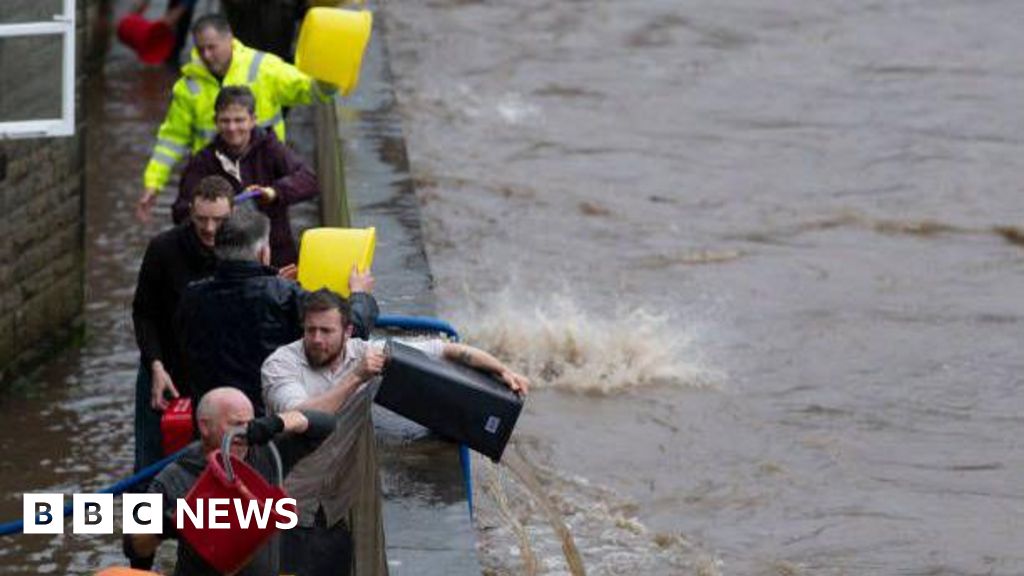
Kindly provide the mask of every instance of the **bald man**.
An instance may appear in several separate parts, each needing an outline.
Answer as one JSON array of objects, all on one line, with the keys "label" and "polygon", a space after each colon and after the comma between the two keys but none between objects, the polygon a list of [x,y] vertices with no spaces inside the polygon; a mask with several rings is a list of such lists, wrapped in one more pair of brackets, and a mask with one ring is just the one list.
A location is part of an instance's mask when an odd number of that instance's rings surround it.
[{"label": "bald man", "polygon": [[[132,535],[125,541],[125,551],[135,568],[151,568],[155,551],[164,539],[177,538],[174,515],[177,499],[184,498],[206,468],[208,455],[221,446],[224,437],[230,430],[238,431],[231,444],[231,454],[247,463],[269,481],[276,482],[276,470],[272,454],[266,444],[272,440],[280,452],[283,476],[303,456],[314,450],[334,429],[335,420],[331,415],[309,410],[285,412],[274,416],[255,418],[252,404],[246,395],[236,388],[223,387],[213,389],[203,396],[196,410],[200,439],[188,446],[182,456],[159,473],[150,484],[149,492],[162,494],[164,499],[164,535]],[[276,576],[278,572],[276,546],[278,541],[274,539],[255,554],[248,565],[236,574],[240,576]],[[179,540],[175,576],[199,576],[220,574],[202,560],[186,542]]]}]

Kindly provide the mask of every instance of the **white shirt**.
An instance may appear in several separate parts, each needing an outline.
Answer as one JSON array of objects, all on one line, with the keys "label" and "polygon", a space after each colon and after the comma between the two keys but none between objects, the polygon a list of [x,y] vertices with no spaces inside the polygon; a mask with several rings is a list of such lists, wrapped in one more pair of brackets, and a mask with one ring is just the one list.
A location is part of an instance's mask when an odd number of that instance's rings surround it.
[{"label": "white shirt", "polygon": [[[371,346],[380,352],[385,344],[384,340],[367,341],[350,337],[346,343],[343,361],[333,370],[330,366],[313,367],[306,356],[302,339],[279,348],[264,362],[261,370],[263,398],[268,413],[274,414],[290,410],[310,398],[318,396],[328,391],[357,368]],[[435,340],[402,341],[402,343],[418,349],[434,359],[441,358],[445,341]],[[367,387],[364,383],[346,402],[346,406],[357,396],[367,392]]]},{"label": "white shirt", "polygon": [[[346,517],[360,482],[370,481],[363,472],[354,469],[353,463],[359,458],[358,437],[365,422],[372,436],[372,427],[369,423],[371,406],[381,379],[377,377],[364,383],[351,394],[337,412],[340,416],[337,428],[314,453],[297,463],[286,482],[288,492],[297,498],[301,526],[311,526],[317,509],[323,507],[329,526]],[[371,341],[349,338],[346,344],[343,359],[336,368],[311,366],[306,356],[302,340],[278,348],[262,365],[263,396],[268,415],[290,410],[310,398],[321,395],[340,383],[357,368],[371,346],[380,352],[385,344],[384,340]],[[442,357],[445,341],[435,339],[403,342],[434,358]]]}]

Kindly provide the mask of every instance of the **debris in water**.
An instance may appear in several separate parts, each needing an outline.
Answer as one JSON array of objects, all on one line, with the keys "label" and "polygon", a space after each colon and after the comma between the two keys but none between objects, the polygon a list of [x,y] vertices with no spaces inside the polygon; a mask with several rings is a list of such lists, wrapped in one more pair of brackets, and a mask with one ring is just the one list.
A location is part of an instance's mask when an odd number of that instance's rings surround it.
[{"label": "debris in water", "polygon": [[873,223],[873,228],[879,232],[889,234],[901,234],[921,236],[933,236],[941,234],[960,233],[968,232],[968,230],[954,225],[929,220],[913,221],[884,221],[878,221]]},{"label": "debris in water", "polygon": [[537,574],[545,576],[627,574],[648,574],[655,575],[696,574],[719,576],[721,561],[690,542],[680,533],[653,533],[635,516],[636,504],[623,501],[609,489],[593,485],[582,477],[563,474],[556,470],[529,460],[523,451],[531,444],[513,437],[513,450],[507,450],[500,466],[475,455],[473,465],[474,477],[483,488],[475,502],[475,521],[480,534],[479,553],[485,574]]},{"label": "debris in water", "polygon": [[579,209],[584,215],[591,216],[607,216],[611,214],[611,212],[608,208],[596,203],[588,201],[579,202]]},{"label": "debris in water", "polygon": [[705,249],[685,252],[677,254],[658,254],[641,259],[639,263],[640,267],[651,269],[660,269],[679,264],[684,265],[698,265],[726,263],[743,257],[745,252],[734,249],[715,250]]},{"label": "debris in water", "polygon": [[1017,227],[1011,226],[997,226],[992,229],[994,233],[1004,238],[1008,242],[1020,246],[1024,246],[1024,231]]}]

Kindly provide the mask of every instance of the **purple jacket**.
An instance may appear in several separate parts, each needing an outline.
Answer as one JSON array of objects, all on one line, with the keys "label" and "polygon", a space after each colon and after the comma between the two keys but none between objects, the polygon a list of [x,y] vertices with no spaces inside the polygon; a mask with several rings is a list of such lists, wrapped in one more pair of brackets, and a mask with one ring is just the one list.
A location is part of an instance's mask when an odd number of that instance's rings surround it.
[{"label": "purple jacket", "polygon": [[[172,216],[175,223],[180,223],[188,217],[190,204],[194,190],[203,177],[216,174],[227,178],[233,185],[237,195],[250,185],[271,186],[278,195],[271,204],[257,204],[259,210],[269,217],[271,224],[270,240],[273,266],[279,267],[297,262],[298,255],[297,248],[293,239],[288,214],[289,205],[314,198],[319,192],[316,177],[312,170],[303,163],[294,152],[278,140],[273,132],[258,127],[253,130],[251,143],[248,150],[239,158],[228,152],[220,136],[191,158],[181,178],[178,196],[173,206]],[[228,172],[218,153],[229,163],[236,162],[240,170],[241,181]]]}]

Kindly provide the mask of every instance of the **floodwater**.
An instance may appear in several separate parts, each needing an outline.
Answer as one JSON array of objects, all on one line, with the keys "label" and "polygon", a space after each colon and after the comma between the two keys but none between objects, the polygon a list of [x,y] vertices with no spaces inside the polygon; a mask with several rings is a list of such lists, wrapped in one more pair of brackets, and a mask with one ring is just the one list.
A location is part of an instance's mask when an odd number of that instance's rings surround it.
[{"label": "floodwater", "polygon": [[[86,276],[85,337],[80,348],[68,350],[35,372],[23,375],[0,399],[0,415],[6,430],[0,437],[0,522],[21,519],[23,492],[63,493],[70,504],[70,493],[98,491],[130,475],[133,463],[133,426],[135,378],[139,360],[131,318],[131,303],[142,255],[149,238],[171,225],[170,206],[177,188],[172,183],[159,198],[152,222],[141,226],[133,217],[134,204],[141,192],[141,176],[177,74],[165,67],[143,67],[125,46],[112,42],[99,70],[87,78],[82,96],[87,122],[86,221]],[[91,574],[104,566],[125,565],[120,536],[71,535],[69,522],[62,537],[22,535],[0,538],[0,575]],[[293,209],[293,222],[307,227],[316,213],[315,203]],[[174,545],[162,546],[158,556],[158,568],[173,569]],[[119,1],[114,12],[123,13],[128,5]],[[103,34],[102,22],[92,22],[97,34]],[[299,151],[310,159],[308,142]],[[308,119],[309,115],[297,111],[291,117]]]},{"label": "floodwater", "polygon": [[[1024,258],[1020,175],[1024,172],[1024,63],[1020,60],[1024,5],[1017,1],[661,0],[629,2],[431,0],[385,3],[387,31],[441,306],[471,341],[498,350],[532,375],[537,387],[518,426],[515,450],[533,464],[591,574],[1024,574],[1024,452],[1020,443]],[[508,470],[477,466],[489,503],[480,510],[481,558],[493,573],[569,573],[561,541],[539,504]]]},{"label": "floodwater", "polygon": [[[87,120],[86,229],[86,337],[80,349],[67,351],[35,373],[25,375],[0,400],[0,414],[6,431],[0,438],[0,491],[0,515],[3,521],[21,519],[23,492],[91,492],[108,486],[131,473],[133,460],[132,420],[134,411],[134,384],[139,360],[132,329],[131,304],[138,268],[147,240],[170,222],[171,193],[164,194],[149,226],[138,225],[133,216],[134,203],[141,192],[141,173],[150,151],[157,126],[164,115],[174,75],[161,67],[143,68],[122,46],[114,46],[101,71],[88,78],[83,96]],[[0,539],[0,574],[86,574],[108,565],[125,564],[119,536],[66,535],[62,537],[22,535]]]}]

